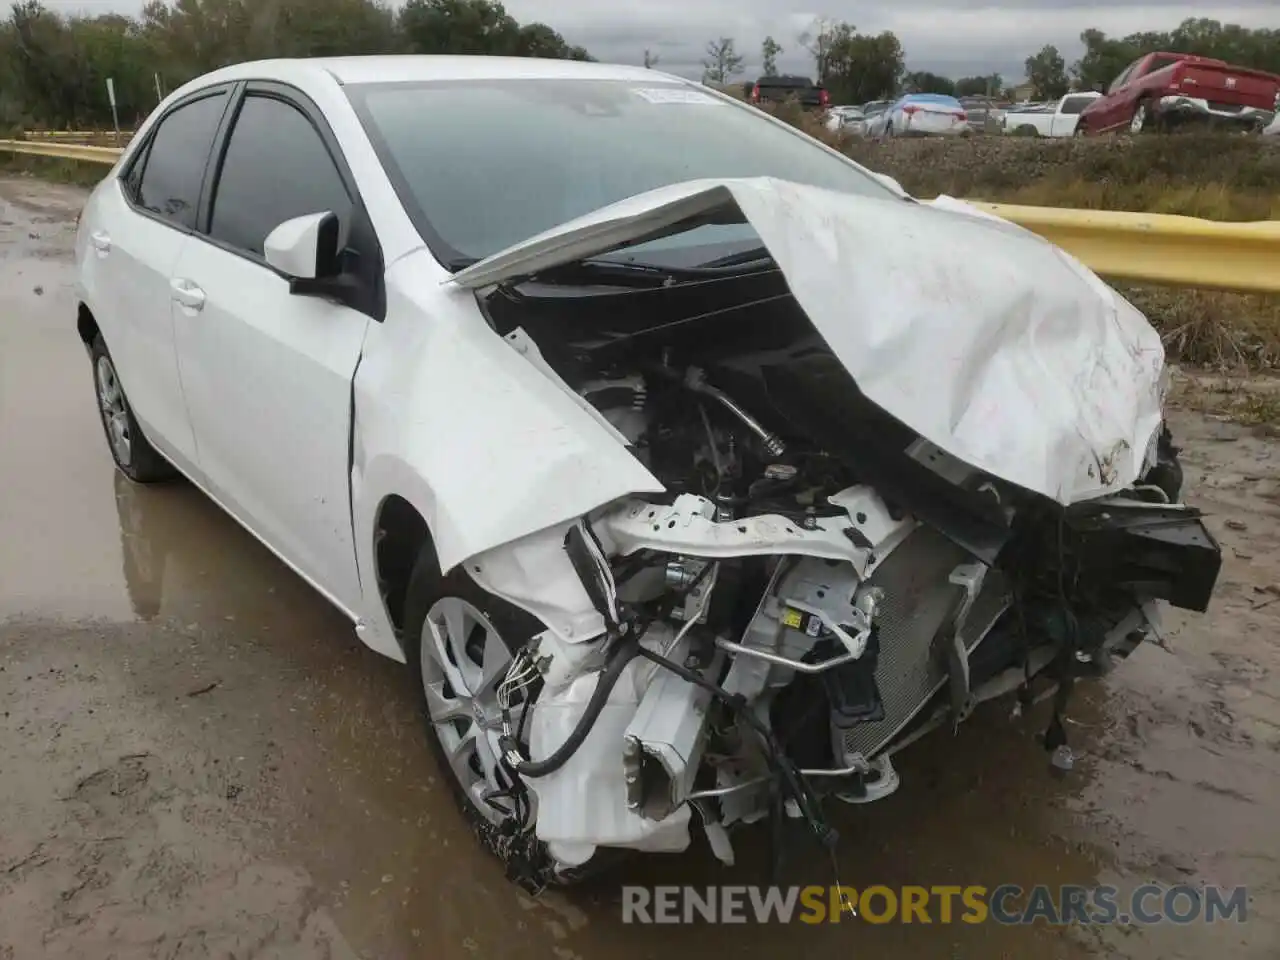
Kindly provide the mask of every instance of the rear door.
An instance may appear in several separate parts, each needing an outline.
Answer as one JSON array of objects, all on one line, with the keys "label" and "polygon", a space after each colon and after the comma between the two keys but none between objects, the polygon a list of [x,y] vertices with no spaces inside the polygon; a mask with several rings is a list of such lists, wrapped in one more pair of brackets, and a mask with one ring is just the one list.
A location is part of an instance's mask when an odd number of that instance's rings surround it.
[{"label": "rear door", "polygon": [[170,283],[175,266],[194,228],[201,188],[217,130],[231,96],[228,87],[201,91],[168,109],[118,178],[96,196],[84,259],[86,288],[92,291],[91,304],[134,411],[151,443],[187,473],[198,472],[194,438],[179,378],[175,348]]},{"label": "rear door", "polygon": [[[298,91],[275,84],[249,84],[237,105],[212,180],[204,233],[185,246],[174,270],[180,371],[203,468],[212,491],[236,515],[342,609],[356,610],[360,595],[356,571],[349,497],[351,385],[371,315],[379,313],[381,254],[340,149],[319,110]],[[326,211],[337,215],[350,274],[371,294],[357,307],[316,296],[290,294],[290,281],[265,263],[264,242],[269,233],[288,219]]]}]

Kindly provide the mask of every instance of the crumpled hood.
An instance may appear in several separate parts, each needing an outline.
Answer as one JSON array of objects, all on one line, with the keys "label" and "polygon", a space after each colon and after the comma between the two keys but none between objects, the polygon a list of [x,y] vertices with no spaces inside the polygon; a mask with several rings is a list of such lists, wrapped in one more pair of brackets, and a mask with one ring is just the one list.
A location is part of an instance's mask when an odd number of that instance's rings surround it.
[{"label": "crumpled hood", "polygon": [[1070,255],[1030,232],[948,197],[925,203],[851,195],[770,178],[689,181],[628,198],[511,247],[456,274],[450,283],[473,289],[602,253],[725,204],[737,204],[775,260],[799,305],[868,399],[946,452],[976,468],[1066,504],[1122,489],[1136,481],[1161,418],[1164,351],[1159,337],[1141,313]]}]

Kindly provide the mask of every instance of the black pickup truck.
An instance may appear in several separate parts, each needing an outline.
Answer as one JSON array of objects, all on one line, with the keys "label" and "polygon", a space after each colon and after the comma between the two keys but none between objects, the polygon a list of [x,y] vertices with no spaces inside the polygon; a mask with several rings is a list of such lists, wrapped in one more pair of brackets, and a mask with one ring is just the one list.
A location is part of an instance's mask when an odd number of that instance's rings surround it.
[{"label": "black pickup truck", "polygon": [[748,95],[751,103],[780,102],[790,99],[796,99],[804,108],[824,110],[829,106],[830,102],[828,91],[807,77],[790,75],[760,77],[752,86]]}]

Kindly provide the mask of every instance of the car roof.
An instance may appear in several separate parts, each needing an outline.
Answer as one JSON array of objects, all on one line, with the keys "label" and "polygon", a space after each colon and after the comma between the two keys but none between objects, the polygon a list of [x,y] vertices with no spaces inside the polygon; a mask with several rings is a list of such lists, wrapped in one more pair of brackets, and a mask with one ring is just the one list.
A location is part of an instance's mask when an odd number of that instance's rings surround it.
[{"label": "car roof", "polygon": [[407,82],[439,80],[554,79],[614,80],[643,80],[694,85],[693,81],[644,67],[541,58],[446,55],[381,55],[369,56],[260,60],[236,64],[197,78],[198,85],[248,78],[287,79],[325,74],[343,85],[379,82]]}]

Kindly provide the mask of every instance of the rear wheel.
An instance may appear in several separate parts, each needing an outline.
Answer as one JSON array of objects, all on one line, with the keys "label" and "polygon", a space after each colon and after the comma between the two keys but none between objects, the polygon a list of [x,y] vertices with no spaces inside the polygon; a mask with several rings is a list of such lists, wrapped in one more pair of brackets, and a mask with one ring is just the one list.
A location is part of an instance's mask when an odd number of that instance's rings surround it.
[{"label": "rear wheel", "polygon": [[95,389],[100,418],[113,459],[122,473],[136,483],[149,483],[170,479],[176,475],[175,469],[157,452],[144,435],[134,415],[109,352],[100,333],[95,338],[90,349]]}]

